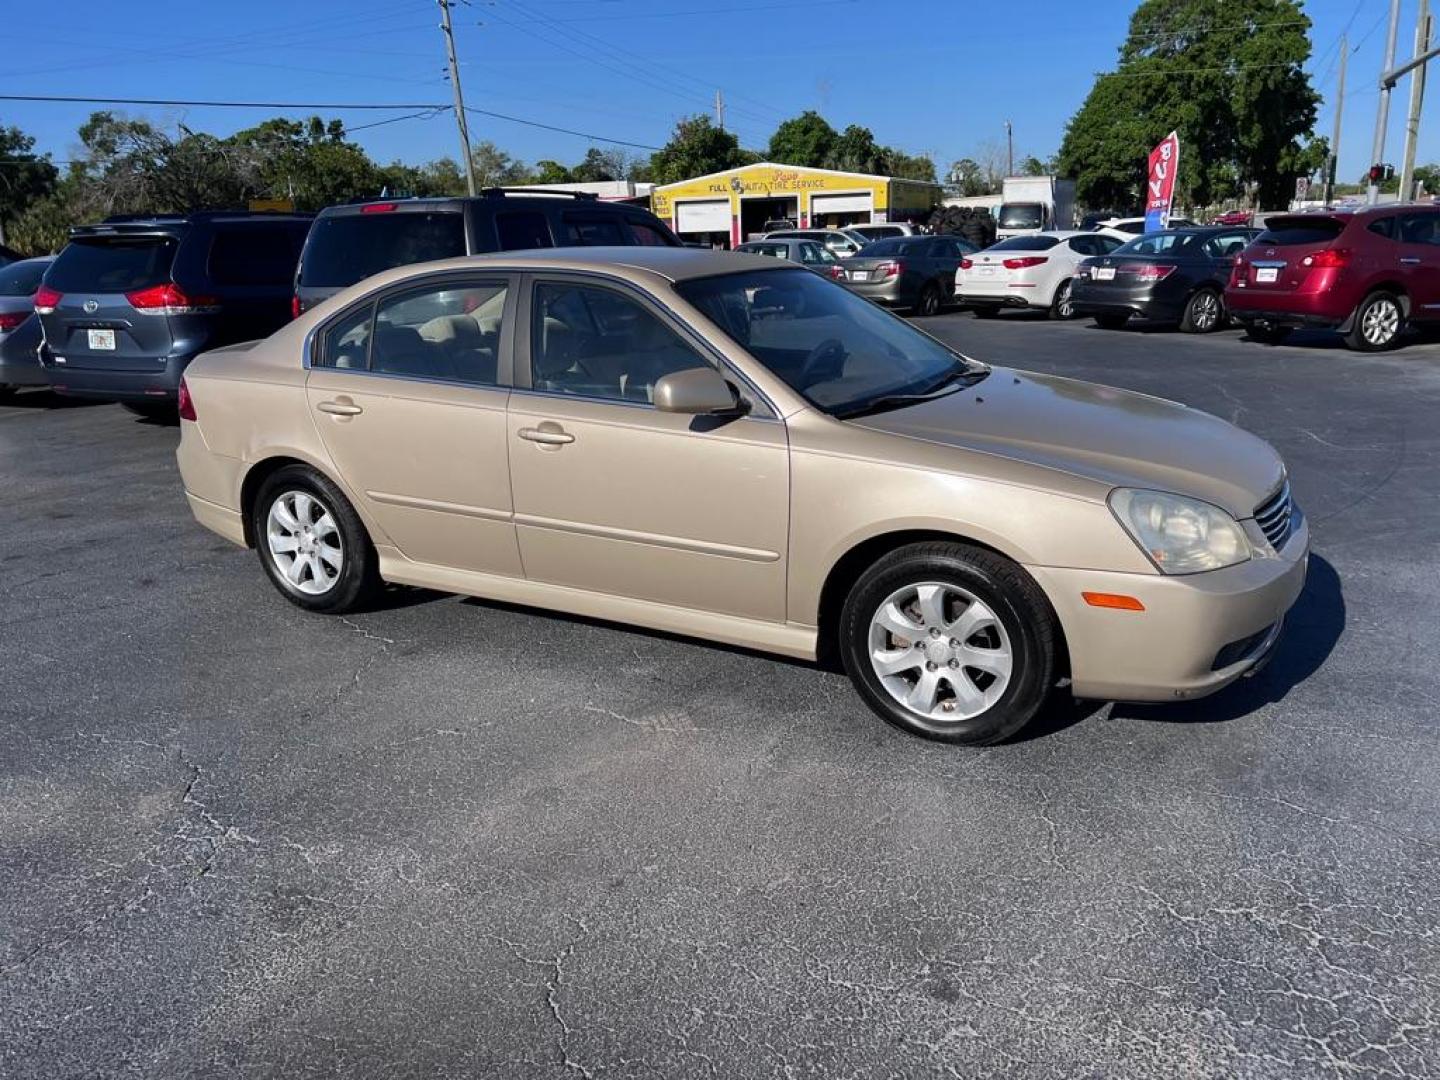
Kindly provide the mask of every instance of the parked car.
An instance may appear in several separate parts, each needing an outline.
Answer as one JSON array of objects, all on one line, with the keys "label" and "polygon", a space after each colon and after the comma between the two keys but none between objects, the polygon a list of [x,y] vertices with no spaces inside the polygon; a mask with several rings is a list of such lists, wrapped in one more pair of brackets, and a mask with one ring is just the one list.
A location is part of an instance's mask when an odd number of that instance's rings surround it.
[{"label": "parked car", "polygon": [[1262,234],[1237,259],[1224,295],[1231,311],[1252,338],[1274,344],[1284,340],[1293,328],[1302,326],[1337,329],[1351,349],[1374,352],[1397,346],[1408,323],[1433,322],[1440,314],[1440,207],[1410,203],[1348,212],[1271,215]]},{"label": "parked car", "polygon": [[1107,254],[1119,247],[1121,242],[1111,237],[1080,230],[1017,235],[961,259],[954,278],[954,299],[981,317],[995,316],[1003,307],[1047,309],[1053,318],[1068,319],[1074,314],[1071,302],[1072,279],[1084,258]]},{"label": "parked car", "polygon": [[793,238],[805,238],[817,240],[839,258],[848,258],[860,250],[864,245],[847,236],[841,230],[816,228],[814,229],[791,229],[768,232],[760,239]]},{"label": "parked car", "polygon": [[45,338],[40,353],[47,381],[59,392],[120,402],[145,415],[173,415],[181,373],[199,351],[264,336],[287,320],[295,263],[311,220],[308,215],[207,212],[173,217],[125,216],[71,229],[69,242],[48,270],[34,301]]},{"label": "parked car", "polygon": [[953,235],[899,237],[876,241],[845,261],[842,276],[836,278],[858,294],[883,305],[908,308],[923,316],[936,315],[953,297],[956,272],[962,259],[976,251],[975,246]]},{"label": "parked car", "polygon": [[1227,316],[1224,298],[1225,284],[1235,259],[1258,230],[1232,227],[1198,227],[1169,230],[1137,237],[1106,256],[1085,260],[1077,270],[1070,296],[1075,314],[1093,315],[1097,324],[1108,329],[1120,329],[1132,315],[1155,321],[1177,323],[1182,332],[1207,333],[1225,326]]},{"label": "parked car", "polygon": [[792,229],[796,228],[798,223],[792,219],[782,218],[766,220],[762,226],[762,233],[766,233],[784,229]]},{"label": "parked car", "polygon": [[[1111,235],[1123,242],[1145,233],[1145,217],[1110,218],[1100,222],[1091,230],[1107,235]],[[1196,227],[1197,223],[1188,218],[1176,216],[1170,218],[1167,228],[1187,228]]]},{"label": "parked car", "polygon": [[0,268],[0,394],[7,394],[21,386],[45,385],[46,381],[37,354],[41,339],[38,318],[34,313],[34,297],[53,258],[48,256],[11,262]]},{"label": "parked car", "polygon": [[1122,220],[1125,216],[1113,210],[1100,210],[1098,211],[1089,211],[1082,215],[1076,228],[1081,231],[1093,231],[1103,225],[1108,220]]},{"label": "parked car", "polygon": [[1250,210],[1236,209],[1221,213],[1214,218],[1212,224],[1220,226],[1233,226],[1238,225],[1247,226],[1251,225],[1253,215]]},{"label": "parked car", "polygon": [[846,227],[847,233],[858,234],[864,238],[865,244],[877,240],[903,236],[920,235],[920,230],[908,222],[888,222],[884,223],[859,224]]},{"label": "parked car", "polygon": [[304,246],[294,284],[294,314],[299,314],[346,287],[376,273],[402,265],[494,251],[576,246],[681,246],[681,241],[658,217],[639,207],[600,201],[593,194],[492,188],[475,197],[382,200],[328,207],[318,214]]},{"label": "parked car", "polygon": [[[807,659],[839,655],[862,698],[884,719],[916,734],[957,743],[995,743],[1027,723],[1063,679],[1077,697],[1169,701],[1214,692],[1265,660],[1304,581],[1309,531],[1290,497],[1284,463],[1266,443],[1214,417],[1154,397],[979,364],[839,286],[779,259],[650,247],[625,258],[577,249],[486,256],[394,269],[351,288],[262,341],[205,354],[186,372],[178,462],[189,504],[201,524],[257,552],[264,572],[284,597],[307,611],[338,614],[362,608],[386,581],[555,609]],[[411,304],[440,294],[457,297],[450,314],[413,322]],[[502,311],[497,328],[459,328],[474,306]]]},{"label": "parked car", "polygon": [[792,261],[833,279],[842,279],[844,275],[840,260],[817,240],[788,238],[779,238],[771,240],[746,242],[734,249],[736,253],[768,256]]}]

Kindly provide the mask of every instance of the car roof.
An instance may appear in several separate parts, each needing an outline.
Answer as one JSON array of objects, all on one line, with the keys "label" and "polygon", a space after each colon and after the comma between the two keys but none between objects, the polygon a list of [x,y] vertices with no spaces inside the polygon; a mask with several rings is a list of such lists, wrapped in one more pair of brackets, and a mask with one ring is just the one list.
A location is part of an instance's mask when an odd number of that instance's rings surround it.
[{"label": "car roof", "polygon": [[326,217],[370,213],[366,208],[381,205],[393,206],[393,212],[442,211],[462,211],[466,205],[498,207],[508,206],[560,205],[568,207],[580,207],[588,211],[604,210],[619,213],[650,213],[643,208],[624,203],[601,200],[592,193],[537,189],[488,188],[473,196],[399,197],[372,197],[324,208],[317,216]]}]

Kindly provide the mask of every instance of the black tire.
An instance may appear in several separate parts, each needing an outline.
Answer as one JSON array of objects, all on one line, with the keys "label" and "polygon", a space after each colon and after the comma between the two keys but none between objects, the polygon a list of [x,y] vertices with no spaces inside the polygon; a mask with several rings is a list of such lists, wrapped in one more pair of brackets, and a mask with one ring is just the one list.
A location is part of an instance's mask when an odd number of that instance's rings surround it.
[{"label": "black tire", "polygon": [[1109,330],[1119,330],[1125,326],[1130,317],[1128,313],[1105,313],[1093,315],[1094,321],[1097,326]]},{"label": "black tire", "polygon": [[[252,532],[262,567],[279,592],[297,606],[313,612],[339,615],[363,609],[381,591],[382,583],[378,571],[378,558],[368,535],[353,507],[333,482],[307,466],[293,465],[278,469],[261,484],[251,511]],[[303,582],[316,580],[313,571],[303,571],[299,586],[288,579],[270,548],[268,526],[271,509],[276,502],[295,493],[303,493],[316,502],[332,519],[338,543],[342,564],[332,583],[320,593],[303,592]],[[322,515],[315,514],[312,523],[324,521]]]},{"label": "black tire", "polygon": [[1183,332],[1200,334],[1210,333],[1221,328],[1225,322],[1225,314],[1223,298],[1218,289],[1203,287],[1194,291],[1187,302],[1178,328]]},{"label": "black tire", "polygon": [[1248,323],[1245,327],[1245,332],[1247,339],[1272,346],[1282,344],[1289,338],[1292,328],[1271,323],[1261,321]]},{"label": "black tire", "polygon": [[1404,309],[1399,297],[1390,291],[1380,290],[1365,297],[1355,311],[1351,328],[1344,338],[1347,347],[1355,351],[1374,352],[1389,350],[1397,345],[1405,329]]},{"label": "black tire", "polygon": [[976,318],[993,318],[997,316],[999,312],[998,306],[994,305],[977,305],[970,308]]},{"label": "black tire", "polygon": [[162,401],[158,402],[122,402],[123,408],[141,418],[157,422],[178,424],[179,420],[178,409],[178,403],[171,401]]},{"label": "black tire", "polygon": [[914,309],[914,315],[921,317],[930,317],[939,313],[942,300],[940,288],[935,282],[928,282],[921,290]]},{"label": "black tire", "polygon": [[1058,285],[1048,313],[1049,318],[1057,320],[1065,320],[1072,319],[1075,313],[1071,304],[1071,294],[1073,286],[1073,279],[1066,279]]},{"label": "black tire", "polygon": [[[956,542],[927,542],[896,549],[869,568],[853,586],[841,612],[838,647],[847,672],[866,703],[887,722],[911,734],[948,743],[977,746],[993,744],[1010,737],[1034,717],[1052,693],[1056,677],[1057,621],[1043,592],[1020,566],[993,552]],[[882,682],[871,660],[872,618],[893,595],[911,586],[936,584],[962,591],[989,608],[1005,637],[996,629],[985,629],[966,637],[965,647],[983,635],[996,635],[989,641],[1002,647],[1008,638],[1011,662],[1008,681],[997,689],[995,700],[971,717],[954,720],[937,719],[904,706]],[[930,657],[930,641],[938,651],[933,665],[925,661],[950,696],[937,700],[936,709],[944,711],[946,701],[957,703],[949,670],[959,664],[959,677],[969,679],[972,688],[987,675],[974,676],[958,659],[953,665],[938,654],[956,642],[930,636],[917,627],[917,639],[897,647],[923,649],[921,656]],[[965,607],[948,609],[942,622]],[[917,660],[916,679],[925,678]],[[898,639],[891,636],[885,648]]]}]

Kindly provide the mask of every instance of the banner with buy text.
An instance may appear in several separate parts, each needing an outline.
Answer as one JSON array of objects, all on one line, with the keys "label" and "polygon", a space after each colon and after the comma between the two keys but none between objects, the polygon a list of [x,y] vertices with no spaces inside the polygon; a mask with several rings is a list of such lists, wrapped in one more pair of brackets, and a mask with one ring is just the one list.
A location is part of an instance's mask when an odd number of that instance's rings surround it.
[{"label": "banner with buy text", "polygon": [[1149,232],[1165,228],[1168,222],[1173,196],[1179,153],[1179,144],[1177,132],[1173,131],[1150,152],[1148,163],[1144,231]]}]

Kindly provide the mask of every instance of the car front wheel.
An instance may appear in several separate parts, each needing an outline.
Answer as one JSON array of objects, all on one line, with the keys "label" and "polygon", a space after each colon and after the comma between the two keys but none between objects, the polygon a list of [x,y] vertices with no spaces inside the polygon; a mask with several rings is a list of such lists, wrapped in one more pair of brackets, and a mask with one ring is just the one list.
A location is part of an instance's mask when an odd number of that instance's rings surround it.
[{"label": "car front wheel", "polygon": [[269,579],[288,600],[309,611],[340,615],[363,607],[380,589],[377,556],[361,521],[348,500],[331,481],[306,466],[286,466],[273,474],[262,483],[252,510],[252,527],[260,560]]},{"label": "car front wheel", "polygon": [[1393,348],[1397,343],[1404,327],[1405,317],[1399,298],[1392,293],[1382,291],[1374,293],[1364,299],[1356,311],[1351,329],[1345,339],[1348,348],[1359,351],[1381,351]]},{"label": "car front wheel", "polygon": [[872,566],[853,587],[841,615],[840,646],[846,669],[864,700],[887,722],[922,737],[964,745],[987,745],[1006,739],[1030,721],[1045,702],[1054,684],[1056,624],[1047,599],[1020,566],[992,552],[958,543],[934,542],[901,547]]}]

